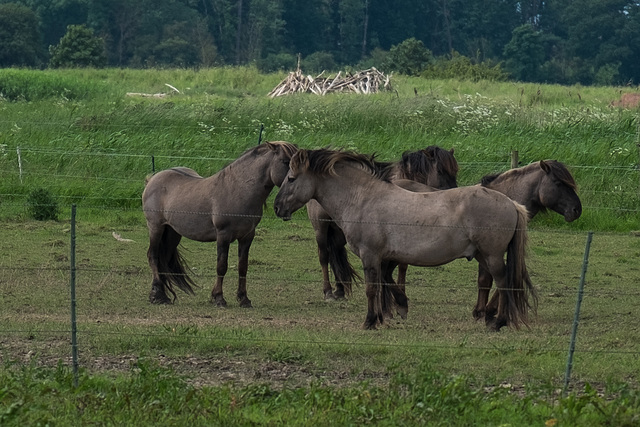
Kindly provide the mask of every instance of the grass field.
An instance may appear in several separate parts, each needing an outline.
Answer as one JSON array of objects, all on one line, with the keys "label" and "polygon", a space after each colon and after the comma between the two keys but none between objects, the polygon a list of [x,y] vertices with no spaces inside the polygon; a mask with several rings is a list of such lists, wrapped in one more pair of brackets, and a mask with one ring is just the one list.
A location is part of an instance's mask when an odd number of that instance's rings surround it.
[{"label": "grass field", "polygon": [[[350,96],[267,98],[265,94],[285,76],[262,76],[249,68],[200,71],[0,71],[0,177],[0,233],[3,245],[0,261],[0,424],[230,424],[308,424],[457,425],[484,424],[633,425],[640,410],[638,387],[640,332],[637,322],[640,239],[631,233],[639,229],[638,112],[609,108],[623,89],[476,83],[395,78],[395,92],[366,97]],[[567,162],[578,182],[585,213],[571,225],[554,213],[539,216],[531,223],[528,267],[541,298],[530,328],[492,333],[472,319],[477,263],[460,260],[436,269],[408,269],[409,318],[392,320],[376,331],[361,331],[367,302],[361,285],[347,301],[324,301],[313,233],[303,211],[288,224],[274,217],[271,196],[251,252],[248,291],[255,309],[240,309],[234,299],[237,280],[234,248],[224,290],[230,307],[220,310],[208,302],[215,275],[215,245],[183,241],[184,250],[199,286],[194,297],[180,293],[174,306],[149,305],[150,275],[146,261],[147,233],[139,202],[146,174],[176,165],[191,166],[203,175],[213,174],[256,143],[261,123],[267,140],[287,140],[306,148],[333,146],[378,153],[383,161],[432,144],[454,149],[460,165],[459,185],[475,184],[483,174],[508,169],[511,150],[518,150],[522,165],[547,157]],[[77,204],[77,294],[80,382],[75,388],[70,369],[69,275],[71,202]],[[569,395],[560,397],[588,229],[594,230]],[[51,191],[61,206],[60,221],[29,220],[24,200],[38,187]],[[159,100],[127,96],[125,92],[168,93],[167,82],[183,92]],[[117,241],[114,232],[131,241]]]}]

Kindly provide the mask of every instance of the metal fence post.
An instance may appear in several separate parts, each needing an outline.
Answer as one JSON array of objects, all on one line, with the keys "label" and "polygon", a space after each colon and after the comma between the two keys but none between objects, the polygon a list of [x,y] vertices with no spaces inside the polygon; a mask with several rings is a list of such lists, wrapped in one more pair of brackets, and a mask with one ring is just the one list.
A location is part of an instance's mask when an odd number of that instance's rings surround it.
[{"label": "metal fence post", "polygon": [[563,391],[563,395],[566,395],[570,379],[573,362],[573,357],[575,349],[575,345],[579,320],[581,304],[583,295],[584,284],[588,263],[590,247],[593,235],[593,231],[589,231],[588,233],[584,256],[581,276],[578,290],[578,294],[575,311],[571,337],[567,362],[565,376]]},{"label": "metal fence post", "polygon": [[71,339],[74,387],[78,387],[78,363],[77,340],[76,307],[76,291],[75,287],[76,281],[76,264],[75,260],[76,250],[76,206],[74,203],[71,208],[71,233],[70,266],[70,281],[71,303]]}]

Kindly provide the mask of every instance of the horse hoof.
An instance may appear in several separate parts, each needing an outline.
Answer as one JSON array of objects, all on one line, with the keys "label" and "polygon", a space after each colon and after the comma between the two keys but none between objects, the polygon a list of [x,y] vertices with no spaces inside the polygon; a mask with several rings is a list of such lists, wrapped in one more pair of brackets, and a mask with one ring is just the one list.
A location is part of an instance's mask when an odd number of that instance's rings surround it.
[{"label": "horse hoof", "polygon": [[173,303],[172,302],[169,298],[163,297],[165,298],[154,297],[156,296],[150,296],[149,298],[149,302],[152,304],[160,305],[165,304],[169,305]]},{"label": "horse hoof", "polygon": [[403,307],[397,309],[397,314],[402,318],[400,319],[406,320],[407,318],[408,312],[408,308]]},{"label": "horse hoof", "polygon": [[331,291],[327,291],[324,296],[324,300],[328,301],[332,301],[337,299],[337,298]]},{"label": "horse hoof", "polygon": [[485,315],[484,311],[479,311],[481,310],[474,309],[472,312],[472,314],[473,318],[477,321],[484,317],[485,317]]},{"label": "horse hoof", "polygon": [[240,302],[240,307],[243,308],[253,308],[251,301],[247,299],[244,300]]},{"label": "horse hoof", "polygon": [[213,299],[210,301],[213,305],[214,304],[219,308],[225,308],[227,307],[227,303],[226,300],[222,299]]},{"label": "horse hoof", "polygon": [[363,326],[363,329],[366,330],[377,330],[377,328],[375,324],[368,324],[366,321]]}]

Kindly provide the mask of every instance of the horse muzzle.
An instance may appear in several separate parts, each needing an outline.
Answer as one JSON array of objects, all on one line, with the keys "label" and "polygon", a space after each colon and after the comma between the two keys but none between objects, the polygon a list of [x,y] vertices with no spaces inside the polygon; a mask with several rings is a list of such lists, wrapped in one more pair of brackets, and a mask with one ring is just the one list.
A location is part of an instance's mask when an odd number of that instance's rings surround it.
[{"label": "horse muzzle", "polygon": [[291,213],[282,208],[277,205],[274,205],[274,211],[276,215],[277,216],[285,221],[287,221],[291,220]]},{"label": "horse muzzle", "polygon": [[583,207],[580,206],[569,209],[564,213],[564,218],[566,222],[572,222],[576,220],[581,216],[582,212],[582,208]]}]

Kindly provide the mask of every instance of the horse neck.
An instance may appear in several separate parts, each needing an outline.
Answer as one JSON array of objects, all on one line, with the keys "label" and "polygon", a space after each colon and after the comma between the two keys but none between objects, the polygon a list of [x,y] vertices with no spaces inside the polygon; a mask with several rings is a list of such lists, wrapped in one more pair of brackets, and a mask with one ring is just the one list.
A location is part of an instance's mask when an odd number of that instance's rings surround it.
[{"label": "horse neck", "polygon": [[384,187],[390,184],[375,178],[365,171],[352,167],[340,165],[336,169],[337,175],[319,176],[316,181],[316,189],[314,197],[331,217],[338,222],[340,218],[347,219],[351,216],[360,213],[363,208],[362,202],[376,192],[379,188]]},{"label": "horse neck", "polygon": [[256,155],[250,152],[243,155],[214,176],[227,182],[233,189],[238,198],[243,198],[255,200],[259,200],[262,204],[269,195],[275,185],[272,181],[270,175],[270,168],[274,161],[272,154],[262,155]]},{"label": "horse neck", "polygon": [[540,174],[541,170],[533,170],[523,174],[511,174],[507,173],[500,176],[486,186],[486,187],[500,192],[506,195],[511,199],[525,206],[529,213],[529,217],[532,218],[542,209],[539,192],[539,187],[541,179]]}]

